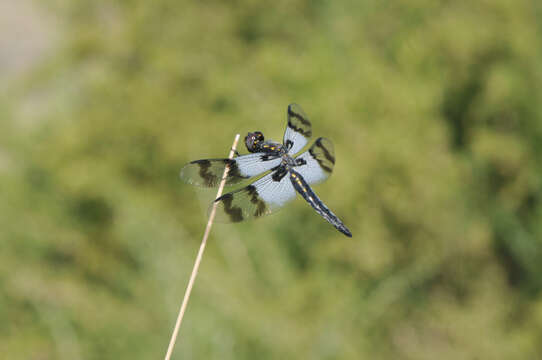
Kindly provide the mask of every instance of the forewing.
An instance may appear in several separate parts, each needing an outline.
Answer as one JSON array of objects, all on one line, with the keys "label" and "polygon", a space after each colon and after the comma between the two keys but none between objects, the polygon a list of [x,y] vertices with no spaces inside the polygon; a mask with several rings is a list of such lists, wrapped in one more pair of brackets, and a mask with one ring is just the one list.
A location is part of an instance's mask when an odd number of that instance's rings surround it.
[{"label": "forewing", "polygon": [[218,186],[224,174],[225,167],[229,164],[229,170],[226,179],[226,185],[230,185],[238,183],[251,177],[259,175],[279,165],[281,160],[279,157],[271,157],[267,154],[263,153],[255,153],[239,156],[233,159],[213,159],[195,160],[185,165],[181,170],[180,176],[183,181],[197,186],[214,187]]},{"label": "forewing", "polygon": [[250,154],[244,155],[234,158],[235,161],[240,174],[243,177],[253,177],[261,174],[273,168],[278,166],[281,162],[281,158],[276,156],[271,155],[266,153],[254,153]]},{"label": "forewing", "polygon": [[296,104],[289,104],[287,112],[287,125],[282,143],[287,147],[289,155],[294,155],[303,149],[312,135],[311,124],[306,115],[300,106]]},{"label": "forewing", "polygon": [[296,193],[287,173],[279,171],[275,171],[265,176],[251,184],[239,190],[231,192],[222,196],[215,200],[217,204],[216,221],[221,222],[239,222],[245,220],[264,216],[272,213],[282,207],[288,202],[295,198]]},{"label": "forewing", "polygon": [[296,166],[295,169],[305,180],[309,184],[314,184],[319,183],[327,179],[332,173],[335,161],[334,146],[330,139],[319,137],[314,143],[309,150],[303,153],[296,158],[296,161],[303,160],[307,164]]}]

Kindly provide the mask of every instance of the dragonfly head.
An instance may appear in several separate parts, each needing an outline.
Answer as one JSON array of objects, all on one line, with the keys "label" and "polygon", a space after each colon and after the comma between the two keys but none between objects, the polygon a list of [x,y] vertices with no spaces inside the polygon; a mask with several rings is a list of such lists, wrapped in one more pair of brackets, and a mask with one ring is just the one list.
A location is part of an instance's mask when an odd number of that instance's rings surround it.
[{"label": "dragonfly head", "polygon": [[264,136],[260,131],[256,131],[254,132],[249,132],[245,138],[245,144],[249,152],[255,152],[259,151],[259,146],[264,140]]}]

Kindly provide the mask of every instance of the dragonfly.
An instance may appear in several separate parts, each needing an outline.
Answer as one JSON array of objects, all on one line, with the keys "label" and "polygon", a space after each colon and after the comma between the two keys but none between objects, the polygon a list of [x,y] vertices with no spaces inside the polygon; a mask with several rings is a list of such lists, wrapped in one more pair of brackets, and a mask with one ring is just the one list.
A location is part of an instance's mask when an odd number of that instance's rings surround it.
[{"label": "dragonfly", "polygon": [[239,222],[268,215],[280,209],[295,198],[297,192],[322,217],[347,237],[353,237],[350,231],[343,223],[322,201],[312,189],[310,185],[321,183],[331,175],[335,162],[334,146],[331,140],[321,137],[315,140],[308,150],[296,156],[307,144],[312,135],[312,126],[303,109],[295,103],[287,107],[287,124],[282,143],[266,140],[260,131],[249,132],[244,141],[249,154],[241,155],[237,152],[234,158],[205,159],[192,161],[182,168],[180,176],[183,181],[196,186],[213,187],[219,186],[226,168],[229,168],[225,180],[225,185],[234,185],[251,178],[266,174],[243,188],[227,193],[214,200],[217,206],[215,219],[220,222]]}]

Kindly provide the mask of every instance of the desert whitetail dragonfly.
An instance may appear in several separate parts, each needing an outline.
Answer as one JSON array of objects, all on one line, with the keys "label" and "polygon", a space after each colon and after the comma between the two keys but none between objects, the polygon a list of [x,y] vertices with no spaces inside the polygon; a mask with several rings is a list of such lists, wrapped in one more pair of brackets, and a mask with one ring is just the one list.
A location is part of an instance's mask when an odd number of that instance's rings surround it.
[{"label": "desert whitetail dragonfly", "polygon": [[216,220],[223,222],[237,222],[270,214],[295,198],[296,191],[326,220],[342,233],[349,237],[351,233],[338,217],[323,203],[309,186],[326,180],[332,172],[335,161],[333,143],[328,139],[319,137],[309,149],[298,156],[295,156],[307,143],[312,134],[311,124],[299,104],[290,104],[287,110],[287,125],[282,144],[271,141],[265,141],[262,133],[258,131],[248,134],[245,138],[245,144],[250,154],[240,155],[232,159],[208,159],[192,161],[183,167],[180,175],[182,180],[193,185],[212,187],[219,186],[226,166],[230,167],[226,179],[226,185],[232,185],[270,171],[269,173],[245,187],[221,196],[215,200],[217,207]]}]

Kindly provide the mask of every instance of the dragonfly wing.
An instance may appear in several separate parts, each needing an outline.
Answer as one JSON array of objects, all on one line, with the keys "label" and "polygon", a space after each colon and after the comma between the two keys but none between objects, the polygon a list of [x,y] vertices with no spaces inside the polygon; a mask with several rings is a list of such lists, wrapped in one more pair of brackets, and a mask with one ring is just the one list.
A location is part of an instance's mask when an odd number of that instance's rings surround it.
[{"label": "dragonfly wing", "polygon": [[317,184],[327,179],[332,173],[335,161],[334,146],[330,139],[319,137],[308,150],[297,157],[296,161],[304,164],[296,166],[295,169],[304,179],[309,184]]},{"label": "dragonfly wing", "polygon": [[206,159],[193,161],[185,165],[181,170],[180,178],[187,183],[199,186],[212,187],[218,186],[223,176],[226,166],[230,167],[226,179],[226,185],[233,185],[251,177],[259,175],[279,165],[282,159],[276,157],[270,157],[269,154],[261,153],[245,154],[232,159]]},{"label": "dragonfly wing", "polygon": [[281,208],[287,203],[295,198],[296,193],[287,173],[283,168],[279,169],[265,176],[251,184],[241,189],[225,194],[214,201],[217,203],[217,210],[215,219],[219,222],[238,222],[267,215],[272,213]]},{"label": "dragonfly wing", "polygon": [[305,146],[312,135],[311,124],[303,110],[298,104],[289,104],[287,111],[287,126],[284,134],[283,143],[286,147],[290,155],[293,155],[299,152]]}]

